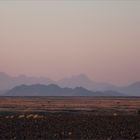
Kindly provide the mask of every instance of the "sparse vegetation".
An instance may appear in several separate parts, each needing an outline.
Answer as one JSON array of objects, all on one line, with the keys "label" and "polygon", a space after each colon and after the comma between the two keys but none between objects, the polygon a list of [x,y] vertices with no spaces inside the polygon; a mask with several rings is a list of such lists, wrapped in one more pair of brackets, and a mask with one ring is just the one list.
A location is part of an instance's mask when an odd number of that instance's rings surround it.
[{"label": "sparse vegetation", "polygon": [[138,115],[140,115],[140,109],[138,109],[137,112]]}]

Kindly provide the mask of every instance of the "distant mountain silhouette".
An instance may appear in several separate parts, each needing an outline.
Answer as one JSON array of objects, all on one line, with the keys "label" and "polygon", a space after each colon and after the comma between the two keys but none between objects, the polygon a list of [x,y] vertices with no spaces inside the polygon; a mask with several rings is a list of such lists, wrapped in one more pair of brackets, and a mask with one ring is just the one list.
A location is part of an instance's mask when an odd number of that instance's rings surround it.
[{"label": "distant mountain silhouette", "polygon": [[10,90],[6,93],[3,95],[8,96],[111,96],[124,95],[122,94],[114,92],[116,93],[111,92],[113,93],[103,92],[94,92],[86,89],[82,87],[77,87],[73,89],[74,88],[62,88],[54,84],[46,85],[37,84],[35,85],[24,85],[18,86]]},{"label": "distant mountain silhouette", "polygon": [[54,83],[54,81],[48,78],[42,77],[31,77],[23,75],[17,76],[18,77],[13,77],[5,73],[1,72],[0,73],[0,90],[5,91],[3,90],[8,90],[15,87],[15,86],[23,84],[31,85],[32,84],[49,84]]},{"label": "distant mountain silhouette", "polygon": [[136,82],[130,85],[125,87],[122,87],[117,91],[122,92],[130,96],[140,96],[140,81],[139,81],[137,82]]},{"label": "distant mountain silhouette", "polygon": [[66,87],[71,88],[82,87],[89,90],[90,91],[99,91],[103,93],[107,91],[111,93],[113,90],[113,94],[116,90],[117,93],[123,93],[127,96],[140,96],[140,81],[133,83],[130,85],[123,87],[118,87],[108,83],[99,83],[92,80],[87,76],[84,74],[82,74],[63,79],[58,81],[54,81],[48,78],[44,77],[31,77],[23,75],[18,76],[14,77],[2,72],[0,72],[0,95],[7,91],[8,90],[13,88],[19,85],[31,85],[40,84],[44,85],[55,84],[59,86],[64,88]]},{"label": "distant mountain silhouette", "polygon": [[58,81],[57,84],[62,87],[67,87],[74,88],[78,86],[79,86],[89,89],[89,90],[98,91],[114,90],[118,88],[117,87],[111,84],[107,83],[98,83],[94,81],[91,80],[88,76],[84,74],[80,74],[80,75],[73,76],[68,78],[64,78],[64,79]]},{"label": "distant mountain silhouette", "polygon": [[73,76],[69,78],[65,78],[61,80],[57,81],[54,81],[48,78],[44,77],[30,77],[25,75],[21,75],[16,77],[13,77],[5,73],[1,72],[0,73],[0,90],[5,90],[10,89],[18,85],[24,84],[28,85],[35,84],[46,84],[44,85],[53,84],[51,83],[56,84],[62,87],[67,87],[71,88],[80,87],[80,86],[86,88],[90,90],[97,91],[114,90],[116,87],[110,84],[106,83],[97,83],[93,81],[87,76],[85,74],[81,74],[76,76]]}]

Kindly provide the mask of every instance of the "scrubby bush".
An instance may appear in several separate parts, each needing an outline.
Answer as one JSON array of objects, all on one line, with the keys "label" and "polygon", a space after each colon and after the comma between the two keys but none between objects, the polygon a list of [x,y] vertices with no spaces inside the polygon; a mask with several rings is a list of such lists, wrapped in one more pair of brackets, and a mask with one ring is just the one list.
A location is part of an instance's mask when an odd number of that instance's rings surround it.
[{"label": "scrubby bush", "polygon": [[140,115],[140,109],[138,109],[137,112],[138,115]]}]

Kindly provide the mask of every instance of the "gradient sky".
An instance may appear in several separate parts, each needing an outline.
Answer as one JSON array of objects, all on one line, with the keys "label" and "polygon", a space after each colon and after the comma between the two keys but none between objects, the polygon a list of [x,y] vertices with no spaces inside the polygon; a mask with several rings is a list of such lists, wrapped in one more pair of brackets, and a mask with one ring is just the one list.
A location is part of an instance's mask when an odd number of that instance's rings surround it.
[{"label": "gradient sky", "polygon": [[58,79],[69,76],[84,73],[88,75],[92,79],[96,81],[108,82],[119,85],[131,83],[140,79],[140,0],[66,0],[55,0],[51,1],[47,0],[23,0],[0,0],[0,71],[6,72],[13,75],[23,74],[49,77],[53,79]]}]

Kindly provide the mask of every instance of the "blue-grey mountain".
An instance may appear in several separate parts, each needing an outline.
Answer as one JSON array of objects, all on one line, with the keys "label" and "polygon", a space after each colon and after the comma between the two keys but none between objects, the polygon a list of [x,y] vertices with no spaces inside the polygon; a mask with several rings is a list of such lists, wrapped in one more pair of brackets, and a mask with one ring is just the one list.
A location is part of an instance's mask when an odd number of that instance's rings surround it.
[{"label": "blue-grey mountain", "polygon": [[115,91],[117,95],[115,96],[121,96],[117,93],[123,93],[127,96],[140,96],[140,83],[139,81],[127,86],[123,87],[118,87],[108,83],[99,83],[92,80],[87,76],[84,74],[82,74],[66,78],[62,79],[58,81],[55,81],[50,79],[46,77],[33,77],[24,75],[16,76],[14,77],[2,72],[0,72],[0,95],[4,93],[8,90],[13,88],[19,85],[23,85],[23,84],[27,85],[40,84],[47,85],[51,84],[55,84],[63,88],[67,87],[70,88],[82,87],[91,91],[97,91],[104,92],[108,92],[108,94],[113,92],[114,95]]},{"label": "blue-grey mountain", "polygon": [[5,94],[3,95],[8,96],[111,96],[122,95],[124,94],[109,92],[94,92],[86,89],[82,87],[70,88],[62,88],[54,84],[46,85],[37,84],[35,85],[24,85],[18,86],[10,90]]}]

